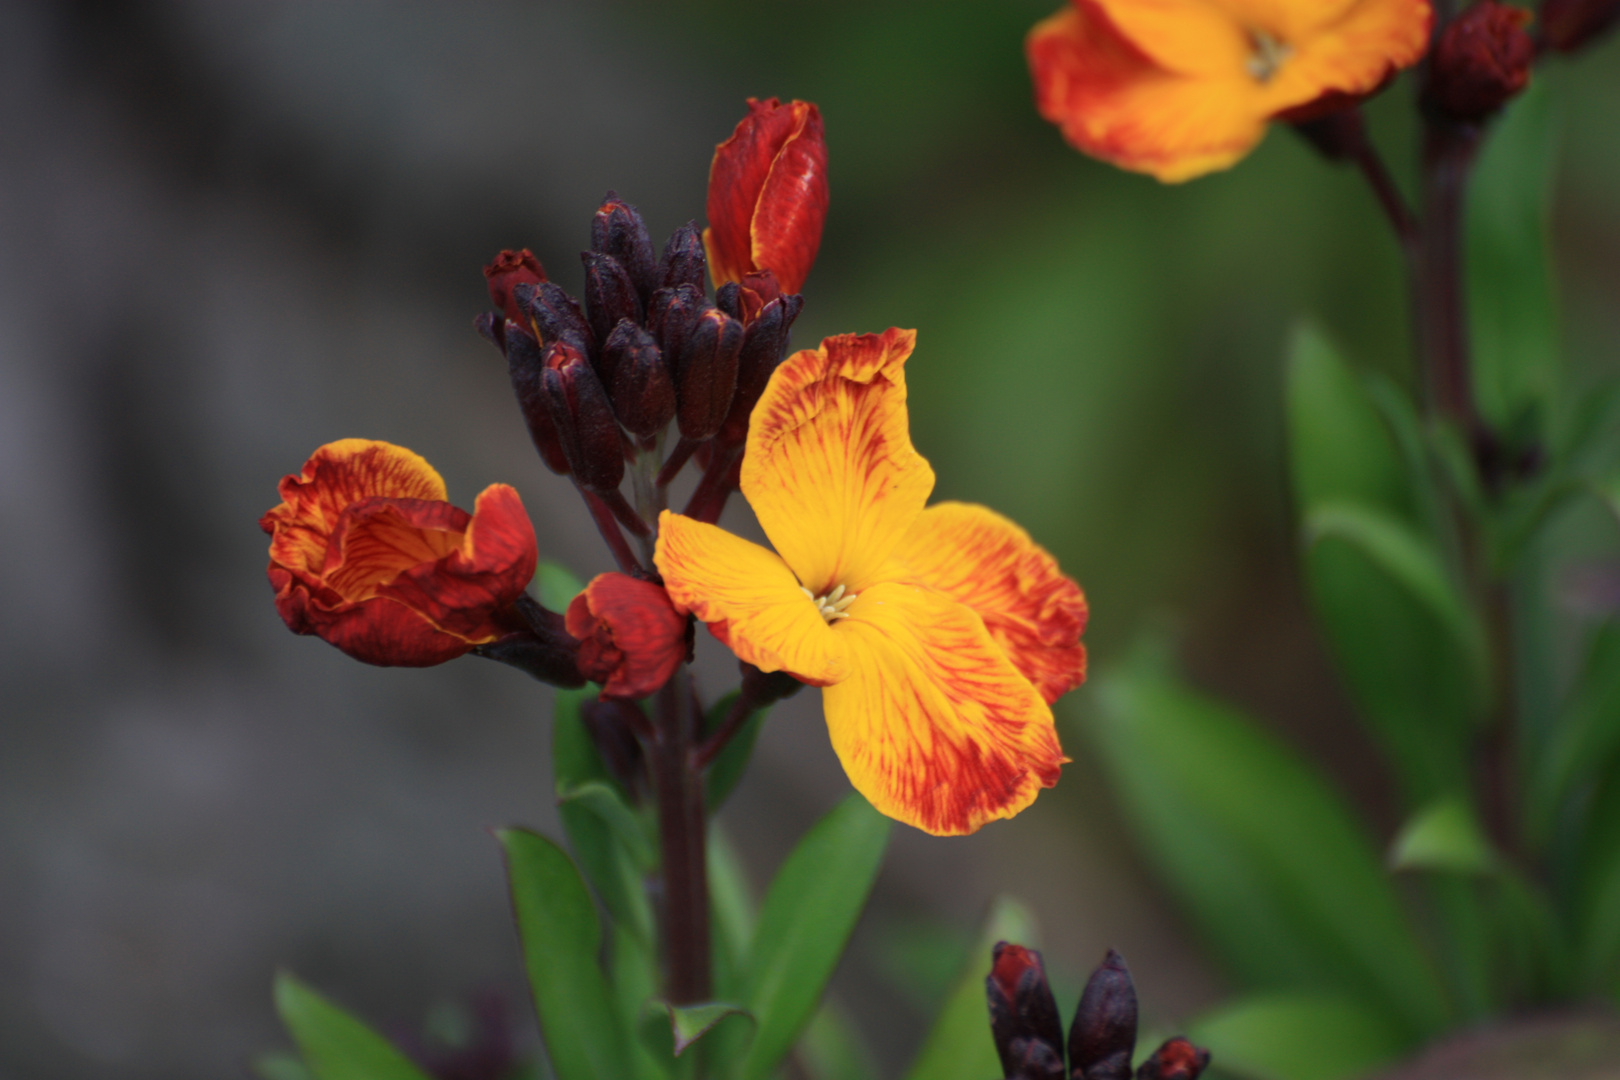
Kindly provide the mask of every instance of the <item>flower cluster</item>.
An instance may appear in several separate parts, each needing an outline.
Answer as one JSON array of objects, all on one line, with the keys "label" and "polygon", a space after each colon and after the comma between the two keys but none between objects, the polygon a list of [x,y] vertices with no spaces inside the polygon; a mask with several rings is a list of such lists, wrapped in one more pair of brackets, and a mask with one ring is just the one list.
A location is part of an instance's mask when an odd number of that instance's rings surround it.
[{"label": "flower cluster", "polygon": [[[375,664],[433,664],[469,652],[515,664],[552,683],[598,682],[604,702],[645,698],[668,686],[691,654],[693,615],[745,663],[741,716],[803,683],[822,687],[831,741],[854,785],[882,812],[936,834],[960,834],[1016,813],[1057,780],[1064,758],[1049,706],[1084,680],[1086,603],[1079,588],[1019,526],[982,507],[950,503],[925,508],[934,473],[910,443],[904,374],[915,332],[836,336],[784,360],[827,210],[826,143],[815,105],[757,100],[712,161],[706,229],[683,225],[657,254],[639,212],[611,193],[593,216],[582,303],[553,281],[531,251],[504,251],[484,270],[493,307],[476,326],[503,353],[521,413],[542,462],[573,481],[620,568],[595,578],[563,613],[547,611],[524,593],[537,562],[533,532],[512,489],[492,486],[470,516],[444,502],[443,484],[419,457],[394,446],[350,440],[321,449],[263,522],[273,535],[271,576],[287,623]],[[735,490],[742,491],[776,549],[774,554],[715,525]],[[682,513],[669,510],[670,485],[690,462],[702,473]]]}]

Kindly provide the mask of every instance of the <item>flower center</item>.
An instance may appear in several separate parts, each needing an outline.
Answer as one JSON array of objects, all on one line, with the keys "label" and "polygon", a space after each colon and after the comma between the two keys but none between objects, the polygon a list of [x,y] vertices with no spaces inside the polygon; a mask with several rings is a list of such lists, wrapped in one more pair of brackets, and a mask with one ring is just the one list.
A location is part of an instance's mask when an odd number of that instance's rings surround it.
[{"label": "flower center", "polygon": [[1284,42],[1280,41],[1265,30],[1250,29],[1249,34],[1253,47],[1253,51],[1247,62],[1247,70],[1262,84],[1269,82],[1283,64],[1293,53],[1293,47]]},{"label": "flower center", "polygon": [[819,613],[830,625],[839,619],[850,618],[847,608],[858,598],[858,594],[850,593],[846,595],[845,586],[841,584],[823,596],[817,597],[808,589],[801,586],[801,590],[816,604]]}]

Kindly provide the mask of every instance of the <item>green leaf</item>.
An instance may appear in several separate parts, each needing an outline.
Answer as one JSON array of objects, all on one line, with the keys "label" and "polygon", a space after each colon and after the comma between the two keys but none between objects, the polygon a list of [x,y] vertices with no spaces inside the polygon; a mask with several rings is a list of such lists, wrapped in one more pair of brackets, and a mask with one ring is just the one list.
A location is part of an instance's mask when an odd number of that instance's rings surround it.
[{"label": "green leaf", "polygon": [[[641,1024],[658,991],[659,974],[657,957],[651,941],[626,929],[621,923],[612,927],[610,962],[610,980],[621,1023],[626,1031],[642,1032]],[[673,1055],[667,1018],[662,1017],[662,1041],[640,1038],[632,1040],[630,1051],[636,1071],[635,1075],[643,1080],[664,1080],[672,1075]]]},{"label": "green leaf", "polygon": [[1001,1065],[990,1031],[985,981],[990,969],[990,951],[999,940],[1034,947],[1039,943],[1031,912],[1012,899],[999,896],[994,902],[977,945],[964,964],[945,1003],[906,1074],[907,1080],[986,1080],[1001,1073]]},{"label": "green leaf", "polygon": [[550,840],[523,829],[505,829],[496,833],[505,850],[512,897],[530,983],[548,1055],[558,1080],[620,1080],[632,1074],[626,1035],[598,962],[602,927],[582,877],[567,854]]},{"label": "green leaf", "polygon": [[[652,938],[652,914],[643,883],[643,868],[651,864],[649,839],[624,802],[623,791],[609,775],[581,718],[580,707],[595,691],[588,689],[556,692],[554,705],[552,755],[560,820],[582,871],[616,922],[650,942]],[[641,835],[639,842],[629,836],[638,831]],[[584,791],[584,800],[571,796]]]},{"label": "green leaf", "polygon": [[1390,866],[1398,870],[1429,870],[1468,874],[1483,874],[1492,872],[1499,866],[1495,851],[1486,837],[1468,800],[1462,796],[1449,796],[1433,802],[1413,817],[1402,827],[1391,847]]},{"label": "green leaf", "polygon": [[816,1013],[806,1028],[799,1042],[799,1054],[813,1080],[877,1080],[881,1073],[870,1052],[846,1014],[830,997]]},{"label": "green leaf", "polygon": [[[717,811],[734,789],[744,773],[769,709],[763,708],[754,711],[710,764],[705,777],[707,808],[711,814]],[[739,694],[734,691],[721,698],[709,711],[705,723],[706,733],[715,731],[726,717]]]},{"label": "green leaf", "polygon": [[867,898],[881,863],[891,824],[857,793],[851,793],[808,832],[781,867],[767,894],[748,962],[743,999],[759,1025],[739,1070],[743,1080],[756,1080],[771,1073],[812,1015]]},{"label": "green leaf", "polygon": [[728,998],[740,994],[737,980],[755,931],[756,914],[746,875],[728,838],[718,822],[711,821],[707,837],[708,873],[715,957],[715,986],[720,995]]},{"label": "green leaf", "polygon": [[1476,614],[1466,604],[1451,581],[1433,544],[1401,521],[1376,510],[1351,503],[1318,503],[1305,513],[1304,528],[1308,543],[1314,544],[1330,537],[1345,541],[1385,572],[1389,578],[1403,586],[1450,635],[1454,645],[1467,662],[1483,697],[1486,680],[1486,647],[1484,630]]},{"label": "green leaf", "polygon": [[1179,687],[1163,674],[1140,665],[1101,680],[1093,733],[1130,823],[1159,870],[1235,975],[1253,989],[1311,989],[1344,995],[1396,1017],[1412,1036],[1435,1032],[1447,1022],[1443,994],[1360,820],[1310,766],[1238,713]]},{"label": "green leaf", "polygon": [[572,599],[583,591],[584,585],[573,573],[559,563],[542,561],[537,565],[534,581],[540,604],[556,612],[564,612]]},{"label": "green leaf", "polygon": [[1221,1071],[1261,1080],[1335,1080],[1362,1075],[1398,1057],[1407,1045],[1399,1028],[1391,1026],[1386,1018],[1351,1000],[1329,995],[1251,995],[1203,1016],[1189,1027],[1191,1041],[1210,1050]]},{"label": "green leaf", "polygon": [[1611,769],[1592,797],[1580,839],[1579,857],[1576,861],[1575,902],[1574,906],[1576,979],[1579,990],[1620,996],[1620,770]]},{"label": "green leaf", "polygon": [[714,1002],[685,1006],[678,1006],[665,1002],[660,1004],[667,1016],[673,1043],[673,1053],[677,1058],[689,1047],[710,1032],[722,1021],[728,1017],[737,1016],[753,1020],[752,1015],[740,1005],[721,1002]]},{"label": "green leaf", "polygon": [[274,998],[278,1013],[297,1044],[311,1072],[320,1080],[429,1080],[424,1073],[389,1042],[366,1025],[286,972],[277,974],[274,986]]},{"label": "green leaf", "polygon": [[592,813],[608,827],[614,838],[620,842],[638,865],[647,869],[657,864],[652,840],[648,835],[641,819],[624,801],[617,788],[603,781],[588,781],[559,791],[557,795],[559,803],[577,806]]},{"label": "green leaf", "polygon": [[1550,838],[1564,801],[1614,761],[1620,749],[1620,625],[1611,624],[1600,628],[1593,638],[1584,672],[1569,702],[1554,727],[1532,777],[1527,803],[1527,834],[1543,844]]},{"label": "green leaf", "polygon": [[1559,348],[1549,228],[1556,141],[1551,95],[1538,81],[1505,111],[1485,145],[1472,177],[1467,206],[1467,273],[1476,401],[1488,422],[1517,445],[1542,436],[1559,382]]}]

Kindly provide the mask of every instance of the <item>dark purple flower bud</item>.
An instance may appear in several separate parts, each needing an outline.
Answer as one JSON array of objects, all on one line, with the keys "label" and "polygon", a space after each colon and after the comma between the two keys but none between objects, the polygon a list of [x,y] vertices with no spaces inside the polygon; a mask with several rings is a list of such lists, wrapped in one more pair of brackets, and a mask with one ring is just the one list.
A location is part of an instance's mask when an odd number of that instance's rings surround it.
[{"label": "dark purple flower bud", "polygon": [[1532,16],[1528,11],[1492,0],[1479,0],[1445,26],[1430,56],[1424,98],[1427,105],[1454,119],[1468,122],[1484,120],[1527,86],[1535,53],[1534,42],[1524,28]]},{"label": "dark purple flower bud", "polygon": [[561,476],[570,473],[570,466],[544,392],[544,364],[541,346],[532,334],[515,322],[507,320],[502,332],[511,381],[533,443],[547,467]]},{"label": "dark purple flower bud", "polygon": [[1039,952],[1001,941],[994,947],[992,970],[985,982],[993,1036],[1005,1075],[1010,1080],[1063,1080],[1062,1030],[1054,999],[1046,980],[1043,964]]},{"label": "dark purple flower bud", "polygon": [[612,256],[624,268],[644,304],[659,285],[659,269],[655,262],[652,244],[643,220],[635,208],[625,203],[610,191],[593,219],[591,245],[594,251]]},{"label": "dark purple flower bud", "polygon": [[674,365],[678,404],[677,419],[681,436],[697,441],[708,439],[718,432],[729,412],[736,388],[738,357],[745,333],[742,323],[712,308],[700,315],[692,327],[688,338]]},{"label": "dark purple flower bud", "polygon": [[474,328],[480,335],[493,344],[504,353],[505,349],[504,324],[505,318],[500,312],[484,312],[475,317]]},{"label": "dark purple flower bud", "polygon": [[739,444],[745,440],[750,416],[772,374],[784,358],[789,339],[789,329],[803,305],[802,295],[794,294],[773,300],[764,306],[755,320],[747,325],[738,360],[736,392],[726,420],[719,435],[722,441]]},{"label": "dark purple flower bud", "polygon": [[544,268],[527,248],[520,251],[503,250],[484,270],[491,300],[506,318],[522,323],[523,319],[514,292],[516,286],[537,284],[548,280]]},{"label": "dark purple flower bud", "polygon": [[1070,1029],[1068,1045],[1072,1080],[1129,1080],[1137,1030],[1138,1006],[1132,978],[1121,956],[1110,949],[1103,962],[1092,974],[1083,992]]},{"label": "dark purple flower bud", "polygon": [[658,290],[648,308],[647,326],[659,343],[665,356],[673,360],[681,355],[692,327],[698,317],[707,307],[701,290],[686,285]]},{"label": "dark purple flower bud", "polygon": [[666,288],[691,287],[701,296],[705,285],[706,273],[706,259],[700,231],[693,221],[675,230],[666,244],[661,258],[660,271],[661,285]]},{"label": "dark purple flower bud", "polygon": [[618,424],[600,380],[582,353],[565,341],[556,341],[547,346],[544,353],[543,384],[546,402],[557,428],[563,450],[578,482],[587,490],[603,493],[617,490],[625,468],[623,445]]},{"label": "dark purple flower bud", "polygon": [[1209,1051],[1195,1046],[1185,1038],[1177,1037],[1167,1041],[1146,1060],[1137,1071],[1137,1080],[1196,1080],[1208,1065],[1211,1057]]},{"label": "dark purple flower bud", "polygon": [[521,284],[515,287],[514,294],[523,313],[531,320],[538,331],[541,344],[548,345],[554,341],[566,341],[585,356],[595,350],[596,339],[577,303],[564,289],[552,282],[543,282],[538,284]]},{"label": "dark purple flower bud", "polygon": [[1565,53],[1575,51],[1613,26],[1620,17],[1620,0],[1545,0],[1539,11],[1541,40],[1551,49]]},{"label": "dark purple flower bud", "polygon": [[1334,111],[1317,117],[1293,123],[1295,129],[1329,161],[1344,161],[1353,159],[1366,145],[1365,120],[1359,107]]},{"label": "dark purple flower bud", "polygon": [[741,284],[736,281],[730,281],[716,289],[716,306],[733,318],[741,318],[742,308],[740,296]]},{"label": "dark purple flower bud", "polygon": [[597,699],[593,697],[580,704],[581,717],[600,756],[610,772],[625,788],[634,800],[639,798],[646,786],[646,769],[642,745],[636,734],[636,725],[646,723],[639,706],[634,702],[618,698]]},{"label": "dark purple flower bud", "polygon": [[595,252],[582,252],[581,256],[585,269],[585,313],[597,342],[603,342],[620,319],[627,318],[639,324],[643,317],[642,303],[627,271],[613,256]]},{"label": "dark purple flower bud", "polygon": [[657,342],[649,332],[628,320],[621,320],[610,336],[602,352],[602,371],[616,415],[624,428],[639,439],[649,439],[665,428],[675,415],[676,399],[673,382]]}]

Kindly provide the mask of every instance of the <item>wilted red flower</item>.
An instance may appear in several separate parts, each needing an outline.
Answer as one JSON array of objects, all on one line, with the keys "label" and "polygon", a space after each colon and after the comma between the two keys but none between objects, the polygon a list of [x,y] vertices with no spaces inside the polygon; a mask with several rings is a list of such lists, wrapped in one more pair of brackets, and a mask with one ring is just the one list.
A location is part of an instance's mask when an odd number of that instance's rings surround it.
[{"label": "wilted red flower", "polygon": [[799,293],[818,252],[828,204],[826,145],[821,117],[816,105],[796,100],[783,107],[776,97],[761,102],[750,97],[749,112],[728,140],[718,145],[711,167],[707,204],[708,227],[703,234],[710,271],[716,287],[759,270],[772,270],[784,293]]},{"label": "wilted red flower", "polygon": [[1460,120],[1480,120],[1493,113],[1527,86],[1536,46],[1524,28],[1531,18],[1530,11],[1491,0],[1479,0],[1446,26],[1437,41],[1429,66],[1426,100],[1443,112]]},{"label": "wilted red flower", "polygon": [[571,603],[566,613],[567,631],[581,641],[578,659],[580,671],[588,678],[602,685],[604,697],[640,698],[649,695],[664,685],[687,656],[687,618],[676,611],[663,587],[615,572],[598,575]]},{"label": "wilted red flower", "polygon": [[534,574],[537,561],[536,536],[516,492],[507,485],[492,485],[479,495],[472,515],[448,503],[443,479],[424,459],[405,448],[377,440],[345,439],[318,448],[298,475],[288,475],[278,485],[283,502],[262,517],[259,525],[271,536],[269,573],[279,613],[293,632],[317,635],[357,659],[378,665],[427,666],[450,660],[524,625],[512,608]]},{"label": "wilted red flower", "polygon": [[505,318],[525,326],[529,325],[527,317],[523,315],[514,295],[515,288],[522,284],[538,284],[547,280],[544,268],[529,249],[519,251],[503,250],[484,270],[491,300],[502,312]]}]

